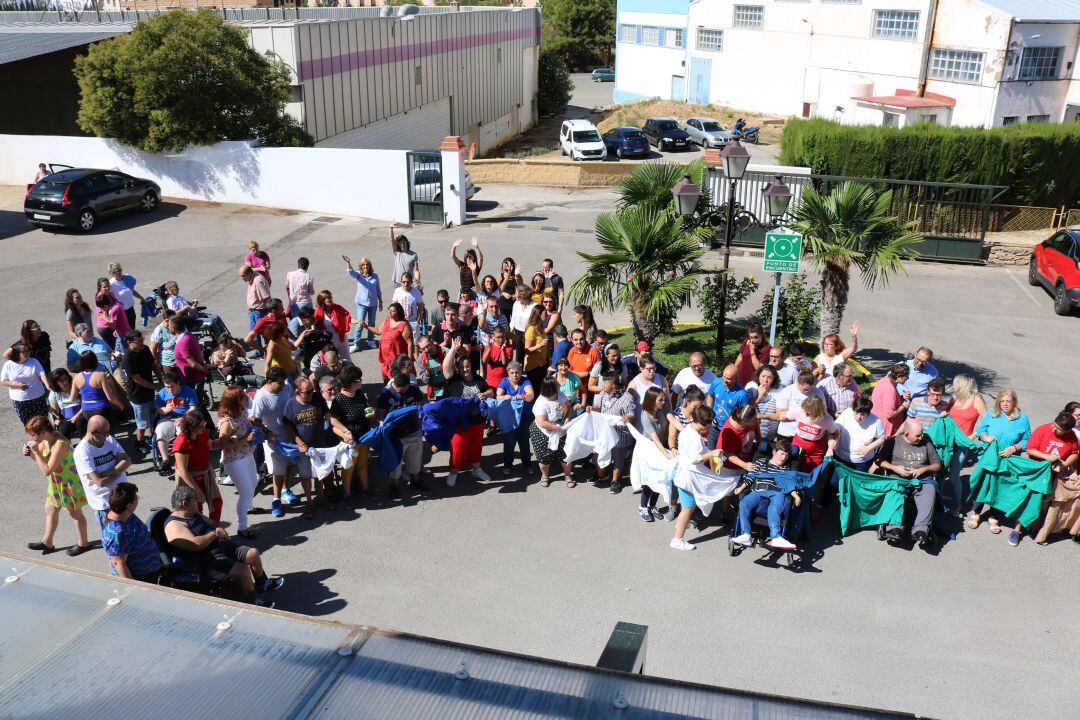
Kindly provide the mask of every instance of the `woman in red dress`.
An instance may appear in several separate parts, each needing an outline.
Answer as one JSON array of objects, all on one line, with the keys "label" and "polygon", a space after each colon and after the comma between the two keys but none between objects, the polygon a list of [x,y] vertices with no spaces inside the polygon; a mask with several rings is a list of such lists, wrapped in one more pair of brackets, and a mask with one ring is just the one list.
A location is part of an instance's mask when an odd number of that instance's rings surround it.
[{"label": "woman in red dress", "polygon": [[394,302],[387,307],[388,313],[380,330],[376,331],[364,320],[363,327],[379,338],[379,352],[378,356],[384,382],[388,381],[392,376],[394,372],[392,368],[393,361],[400,355],[407,355],[411,360],[415,360],[415,347],[411,327],[405,319],[404,310],[400,303]]}]

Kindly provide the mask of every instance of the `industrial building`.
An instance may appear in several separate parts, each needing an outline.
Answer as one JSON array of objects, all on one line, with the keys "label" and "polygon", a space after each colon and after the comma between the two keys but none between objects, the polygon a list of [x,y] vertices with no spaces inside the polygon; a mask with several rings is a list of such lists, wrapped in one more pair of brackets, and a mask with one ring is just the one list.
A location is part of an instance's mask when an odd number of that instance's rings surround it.
[{"label": "industrial building", "polygon": [[[421,8],[413,15],[383,17],[381,8],[222,9],[228,20],[248,30],[253,48],[276,55],[288,66],[294,78],[293,98],[285,110],[300,120],[319,146],[395,149],[435,148],[446,135],[458,135],[479,153],[499,145],[535,123],[540,13],[532,8]],[[50,127],[64,129],[63,134],[82,134],[73,123],[78,91],[70,72],[75,57],[91,43],[130,30],[147,12],[138,14],[121,12],[81,13],[75,22],[62,22],[58,15],[47,13],[0,13],[0,61],[7,84],[13,82],[5,61],[20,62],[19,77],[32,77],[48,63],[50,75],[65,83],[50,102]],[[42,132],[40,109],[31,116],[0,121],[0,132],[27,134]],[[4,96],[32,107],[37,102],[29,84],[25,93]],[[49,43],[35,41],[31,33],[50,38]]]},{"label": "industrial building", "polygon": [[988,127],[1025,122],[1071,122],[1080,115],[1080,79],[1074,67],[1080,45],[1080,1],[1066,0],[618,0],[615,101],[654,97],[723,105],[764,114],[829,118],[845,123],[902,126],[916,122]]}]

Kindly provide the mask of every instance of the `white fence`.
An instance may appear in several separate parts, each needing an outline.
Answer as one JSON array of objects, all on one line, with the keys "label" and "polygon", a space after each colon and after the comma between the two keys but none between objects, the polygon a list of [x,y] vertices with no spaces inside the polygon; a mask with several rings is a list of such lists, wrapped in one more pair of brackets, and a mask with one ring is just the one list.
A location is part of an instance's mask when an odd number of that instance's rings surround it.
[{"label": "white fence", "polygon": [[164,197],[244,204],[400,222],[410,222],[406,154],[400,150],[297,148],[261,148],[246,142],[224,142],[211,146],[192,147],[179,154],[150,154],[109,139],[62,136],[0,135],[0,184],[24,185],[32,180],[39,162],[60,163],[77,167],[116,169],[134,176],[153,180],[161,186]]}]

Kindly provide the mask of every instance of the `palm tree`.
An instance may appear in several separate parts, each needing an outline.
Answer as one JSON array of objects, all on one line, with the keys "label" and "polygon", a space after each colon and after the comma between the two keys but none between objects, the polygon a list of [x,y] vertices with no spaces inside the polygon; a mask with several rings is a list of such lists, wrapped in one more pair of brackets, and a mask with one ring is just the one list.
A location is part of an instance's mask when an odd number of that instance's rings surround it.
[{"label": "palm tree", "polygon": [[849,296],[851,266],[857,267],[868,290],[884,287],[897,273],[905,271],[904,262],[919,256],[913,246],[922,241],[922,236],[912,231],[914,224],[903,222],[890,213],[892,191],[879,192],[869,185],[846,181],[823,195],[807,185],[793,211],[796,229],[803,234],[813,262],[821,275],[822,309],[820,328],[822,336],[839,331]]},{"label": "palm tree", "polygon": [[688,304],[702,277],[716,272],[702,267],[700,260],[706,252],[701,243],[707,232],[703,229],[686,230],[679,219],[674,219],[667,213],[648,206],[629,207],[614,214],[601,214],[596,221],[596,237],[602,249],[597,253],[578,252],[587,265],[586,271],[569,289],[576,300],[602,310],[624,309],[629,312],[636,337],[653,342],[666,322],[673,320],[677,311]]},{"label": "palm tree", "polygon": [[706,168],[703,159],[699,158],[686,165],[667,162],[646,162],[635,165],[631,173],[616,185],[616,192],[620,195],[616,206],[621,210],[634,207],[646,207],[675,216],[675,209],[671,189],[682,179],[684,174],[689,173],[692,181],[701,188],[702,194],[698,202],[697,211],[704,212],[712,206],[706,176]]}]

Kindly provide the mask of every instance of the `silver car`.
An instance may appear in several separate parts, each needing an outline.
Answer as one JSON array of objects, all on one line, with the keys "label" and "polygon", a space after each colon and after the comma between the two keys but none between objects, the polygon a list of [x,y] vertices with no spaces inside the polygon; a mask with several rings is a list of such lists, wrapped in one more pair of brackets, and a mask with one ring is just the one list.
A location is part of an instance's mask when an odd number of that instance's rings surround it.
[{"label": "silver car", "polygon": [[690,118],[683,124],[683,128],[690,137],[691,142],[699,145],[704,148],[723,148],[731,139],[731,132],[721,123],[715,119],[699,117]]}]

